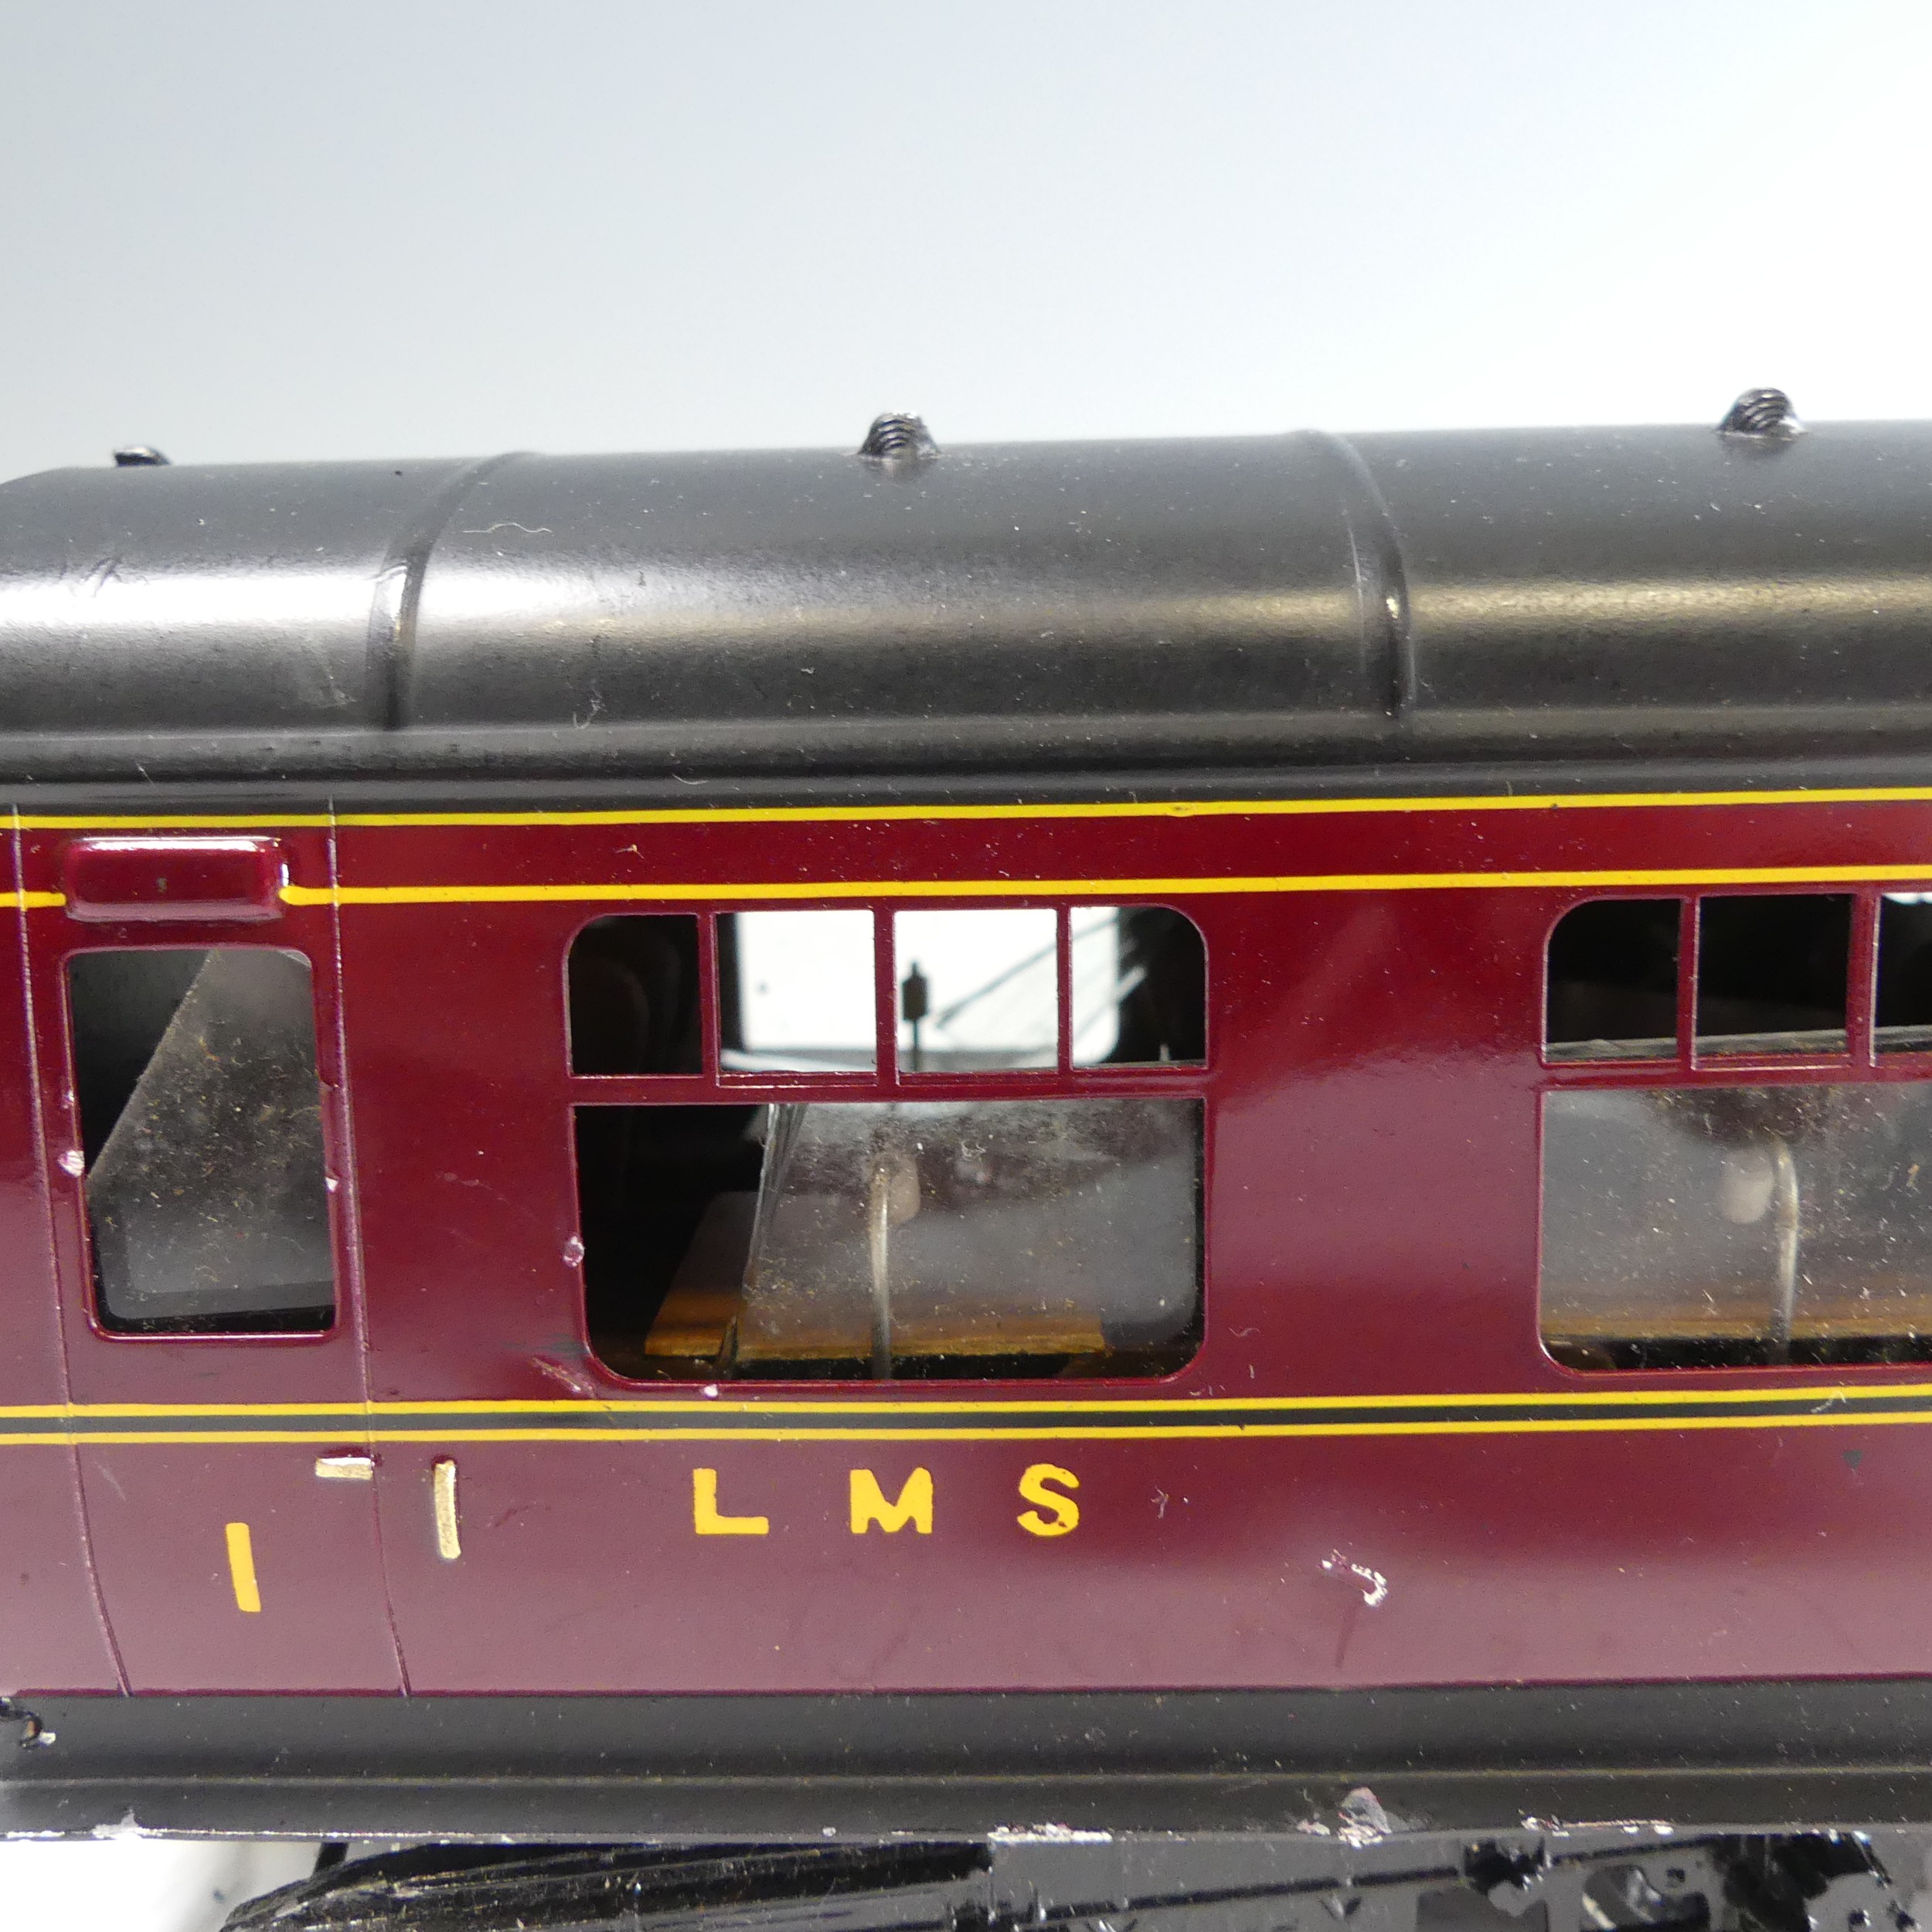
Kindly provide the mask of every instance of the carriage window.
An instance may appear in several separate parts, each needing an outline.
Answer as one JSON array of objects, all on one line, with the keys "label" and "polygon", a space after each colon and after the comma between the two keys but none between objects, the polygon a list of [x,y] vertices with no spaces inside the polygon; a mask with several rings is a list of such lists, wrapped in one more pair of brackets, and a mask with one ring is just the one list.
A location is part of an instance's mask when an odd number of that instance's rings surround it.
[{"label": "carriage window", "polygon": [[1127,1097],[958,1102],[811,1101],[753,1107],[579,1107],[577,1152],[590,1342],[607,1365],[630,1376],[931,1379],[1171,1372],[1199,1341],[1201,1107],[1198,1100]]},{"label": "carriage window", "polygon": [[567,973],[571,1070],[580,1075],[626,1076],[696,1073],[702,1067],[697,917],[689,913],[613,916],[594,920],[579,934],[570,951]]},{"label": "carriage window", "polygon": [[1847,1049],[1846,1014],[1852,900],[1849,895],[1766,894],[1706,896],[1699,906],[1696,1045],[1701,1055],[1841,1054]]},{"label": "carriage window", "polygon": [[207,951],[151,950],[84,953],[70,962],[69,1002],[96,1304],[104,1327],[129,1332],[233,1333],[324,1330],[333,1321],[335,1294],[309,964],[299,954],[226,947]]},{"label": "carriage window", "polygon": [[[1160,1094],[1054,1094],[980,1100],[893,1098],[899,1077],[1200,1066],[1205,1059],[1205,947],[1193,922],[1168,907],[896,910],[888,932],[869,910],[777,908],[715,914],[709,932],[685,915],[612,917],[587,927],[571,956],[573,1070],[697,1072],[706,1081],[656,1104],[608,1104],[580,1087],[573,1117],[587,1325],[594,1352],[616,1372],[641,1379],[930,1379],[1168,1372],[1190,1356],[1199,1337],[1201,1100]],[[716,1011],[705,1019],[680,1002],[689,974],[709,977]],[[896,1060],[878,1076],[890,1026]],[[703,1049],[706,1025],[716,1027],[715,1066]]]},{"label": "carriage window", "polygon": [[1053,1067],[1056,1063],[1059,1033],[1058,915],[1051,909],[1006,909],[899,912],[893,916],[893,941],[900,985],[899,1063],[907,1072],[971,1071]]},{"label": "carriage window", "polygon": [[1079,1066],[1199,1064],[1205,1059],[1205,951],[1199,930],[1183,913],[1162,906],[1075,907],[1069,915],[1071,1006],[1071,1064]]},{"label": "carriage window", "polygon": [[1932,894],[1887,894],[1880,903],[1874,1043],[1879,1053],[1932,1051]]},{"label": "carriage window", "polygon": [[1932,1086],[1897,1083],[1566,1090],[1545,1096],[1541,1321],[1545,1346],[1566,1366],[1588,1370],[1915,1362],[1932,1359]]},{"label": "carriage window", "polygon": [[1677,900],[1601,900],[1577,906],[1557,923],[1549,944],[1546,1037],[1547,1057],[1554,1062],[1669,1059],[1676,1051],[1681,902]]},{"label": "carriage window", "polygon": [[747,911],[719,919],[721,1065],[728,1071],[869,1071],[876,1066],[878,1023],[873,914],[860,910]]}]

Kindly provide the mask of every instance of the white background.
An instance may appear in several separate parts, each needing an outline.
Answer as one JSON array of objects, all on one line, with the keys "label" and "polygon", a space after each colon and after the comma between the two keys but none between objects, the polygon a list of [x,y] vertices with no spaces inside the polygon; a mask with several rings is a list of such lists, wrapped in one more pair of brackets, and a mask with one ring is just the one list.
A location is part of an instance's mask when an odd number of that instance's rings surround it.
[{"label": "white background", "polygon": [[0,30],[0,476],[155,442],[179,461],[855,442],[881,409],[923,410],[939,440],[1713,417],[1747,384],[1781,384],[1814,417],[1932,412],[1926,128],[1932,9],[1846,0],[1624,0],[1611,8],[1535,0],[1231,0],[706,1],[328,0],[5,0]]},{"label": "white background", "polygon": [[[921,410],[940,440],[1579,421],[1714,420],[1740,389],[1775,383],[1811,417],[1932,414],[1927,101],[1932,97],[1932,9],[1839,0],[1628,0],[1608,9],[1532,0],[1182,0],[552,2],[541,9],[500,0],[6,0],[0,9],[0,478],[154,442],[179,461],[800,444],[851,446],[881,409]],[[0,1851],[0,1918],[9,1927],[209,1927],[227,1853],[117,1842]]]}]

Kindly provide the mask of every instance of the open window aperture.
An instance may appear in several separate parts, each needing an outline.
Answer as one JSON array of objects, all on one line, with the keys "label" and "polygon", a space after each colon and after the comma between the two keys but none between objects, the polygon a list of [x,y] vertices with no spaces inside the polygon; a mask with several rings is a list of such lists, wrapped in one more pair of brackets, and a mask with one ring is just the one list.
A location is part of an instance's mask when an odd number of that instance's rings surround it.
[{"label": "open window aperture", "polygon": [[1932,1049],[1932,894],[1912,893],[1885,894],[1879,904],[1873,1042],[1879,1053],[1921,1053]]},{"label": "open window aperture", "polygon": [[699,920],[691,914],[619,915],[596,920],[577,935],[568,961],[569,1021],[571,1068],[577,1074],[612,1076],[697,1073],[702,1065]]},{"label": "open window aperture", "polygon": [[[1589,900],[1565,913],[1549,934],[1546,962],[1544,1056],[1551,1064],[1736,1059],[1820,1059],[1840,1057],[1849,1050],[1855,897],[1849,893],[1712,892],[1694,899],[1619,897]],[[1903,971],[1895,976],[1901,1003],[1918,1002]]]},{"label": "open window aperture", "polygon": [[833,909],[747,910],[718,920],[718,974],[721,1066],[733,1072],[859,1073],[872,1071],[877,1061],[875,922],[869,910]]},{"label": "open window aperture", "polygon": [[1556,925],[1548,945],[1545,1039],[1546,1055],[1553,1061],[1670,1060],[1676,1056],[1678,1031],[1681,902],[1676,900],[1629,898],[1594,900],[1571,910]]}]

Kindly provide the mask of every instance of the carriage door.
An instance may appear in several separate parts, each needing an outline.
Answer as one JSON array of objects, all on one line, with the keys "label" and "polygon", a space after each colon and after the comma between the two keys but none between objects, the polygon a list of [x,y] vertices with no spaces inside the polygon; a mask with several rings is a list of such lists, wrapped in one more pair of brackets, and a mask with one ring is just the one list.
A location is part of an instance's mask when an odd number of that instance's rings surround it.
[{"label": "carriage door", "polygon": [[265,836],[34,838],[26,849],[32,985],[61,1294],[85,1505],[101,1594],[130,1689],[148,1692],[400,1690],[400,1680],[381,1579],[365,1421],[360,1311],[346,1230],[345,1114],[339,1080],[332,908],[287,903],[282,888],[328,883],[328,840],[320,829]]}]

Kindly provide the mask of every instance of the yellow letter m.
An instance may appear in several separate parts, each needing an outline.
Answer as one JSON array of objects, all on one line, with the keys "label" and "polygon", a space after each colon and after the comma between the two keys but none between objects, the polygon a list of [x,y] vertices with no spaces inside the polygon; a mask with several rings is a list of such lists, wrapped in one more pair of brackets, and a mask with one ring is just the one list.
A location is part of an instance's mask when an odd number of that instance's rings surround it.
[{"label": "yellow letter m", "polygon": [[854,1535],[865,1534],[874,1522],[888,1533],[897,1532],[910,1522],[920,1536],[931,1533],[934,1488],[930,1471],[923,1467],[914,1469],[907,1478],[896,1502],[888,1502],[873,1472],[866,1468],[850,1471],[850,1529]]}]

